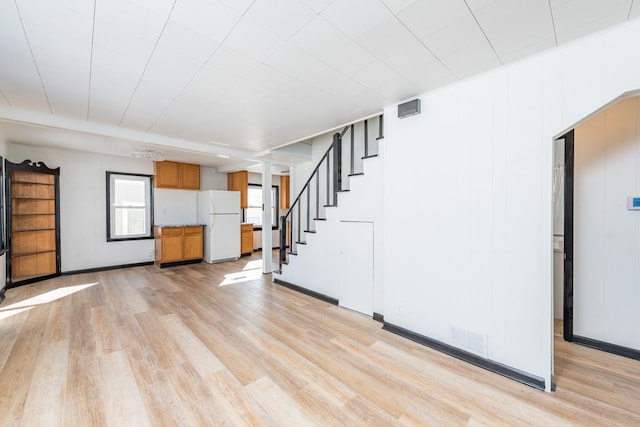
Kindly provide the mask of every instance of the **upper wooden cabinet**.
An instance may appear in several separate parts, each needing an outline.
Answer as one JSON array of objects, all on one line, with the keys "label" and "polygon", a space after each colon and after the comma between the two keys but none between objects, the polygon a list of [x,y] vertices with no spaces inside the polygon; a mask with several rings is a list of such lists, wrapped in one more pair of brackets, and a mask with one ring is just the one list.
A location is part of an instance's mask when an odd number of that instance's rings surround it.
[{"label": "upper wooden cabinet", "polygon": [[185,189],[196,190],[200,190],[200,166],[198,165],[166,161],[154,162],[154,187],[159,188]]},{"label": "upper wooden cabinet", "polygon": [[240,202],[241,208],[248,208],[248,171],[240,171],[236,172],[228,173],[228,191],[240,191]]},{"label": "upper wooden cabinet", "polygon": [[290,177],[286,175],[280,175],[280,209],[290,209]]}]

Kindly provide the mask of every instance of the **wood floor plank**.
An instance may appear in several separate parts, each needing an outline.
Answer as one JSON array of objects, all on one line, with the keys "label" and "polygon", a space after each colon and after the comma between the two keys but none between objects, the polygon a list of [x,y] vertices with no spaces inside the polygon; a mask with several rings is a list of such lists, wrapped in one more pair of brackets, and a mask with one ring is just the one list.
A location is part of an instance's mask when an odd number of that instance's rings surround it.
[{"label": "wood floor plank", "polygon": [[[165,426],[228,425],[267,426],[290,425],[380,426],[413,425],[640,425],[640,362],[562,341],[562,324],[555,321],[555,393],[544,393],[382,330],[380,324],[365,316],[324,302],[272,283],[269,275],[253,274],[259,258],[255,256],[220,264],[199,264],[162,269],[148,266],[61,277],[9,290],[0,311],[0,425],[144,425]],[[246,276],[244,280],[228,281],[230,275]]]}]

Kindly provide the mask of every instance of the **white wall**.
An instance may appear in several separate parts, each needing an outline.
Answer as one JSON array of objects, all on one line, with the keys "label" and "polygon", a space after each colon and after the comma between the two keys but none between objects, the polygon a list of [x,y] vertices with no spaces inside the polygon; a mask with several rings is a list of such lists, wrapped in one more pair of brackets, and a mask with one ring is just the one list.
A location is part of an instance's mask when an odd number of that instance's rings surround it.
[{"label": "white wall", "polygon": [[487,358],[545,379],[547,388],[551,386],[552,340],[552,142],[554,137],[624,92],[640,88],[640,51],[636,48],[640,36],[640,20],[627,24],[421,96],[423,114],[397,120],[395,105],[386,108],[387,132],[385,159],[385,320],[446,343],[452,343],[451,326],[487,336]]},{"label": "white wall", "polygon": [[154,189],[154,225],[180,225],[197,224],[197,197],[198,191],[194,190],[162,189]]},{"label": "white wall", "polygon": [[216,168],[210,167],[200,166],[200,190],[228,190],[228,173],[221,173],[217,172]]},{"label": "white wall", "polygon": [[640,98],[634,97],[620,101],[577,127],[575,131],[574,216],[574,334],[635,349],[640,349],[640,289],[638,277],[638,261],[640,257],[640,211],[631,211],[626,209],[627,197],[640,196]]},{"label": "white wall", "polygon": [[108,266],[153,261],[154,240],[106,242],[106,171],[148,174],[153,174],[153,162],[131,158],[109,156],[51,148],[37,147],[19,144],[8,144],[8,160],[18,163],[27,159],[42,161],[49,167],[60,167],[60,204],[61,260],[63,272]]}]

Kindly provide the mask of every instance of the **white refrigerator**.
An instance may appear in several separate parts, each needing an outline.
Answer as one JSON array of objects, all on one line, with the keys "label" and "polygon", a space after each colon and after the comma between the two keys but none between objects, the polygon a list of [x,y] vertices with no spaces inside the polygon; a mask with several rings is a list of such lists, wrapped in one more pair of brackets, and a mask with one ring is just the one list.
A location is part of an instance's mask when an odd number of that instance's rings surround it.
[{"label": "white refrigerator", "polygon": [[240,258],[240,233],[241,227],[240,192],[236,191],[222,191],[210,190],[198,192],[198,223],[205,225],[204,233],[204,261],[210,263],[232,260]]}]

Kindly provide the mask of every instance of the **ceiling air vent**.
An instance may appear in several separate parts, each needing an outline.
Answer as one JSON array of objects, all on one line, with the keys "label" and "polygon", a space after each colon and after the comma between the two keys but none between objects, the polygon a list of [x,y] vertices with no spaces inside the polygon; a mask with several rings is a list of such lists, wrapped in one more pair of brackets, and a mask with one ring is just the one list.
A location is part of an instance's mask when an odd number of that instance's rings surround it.
[{"label": "ceiling air vent", "polygon": [[421,106],[420,99],[415,99],[398,105],[398,118],[402,118],[418,114],[421,112]]}]

